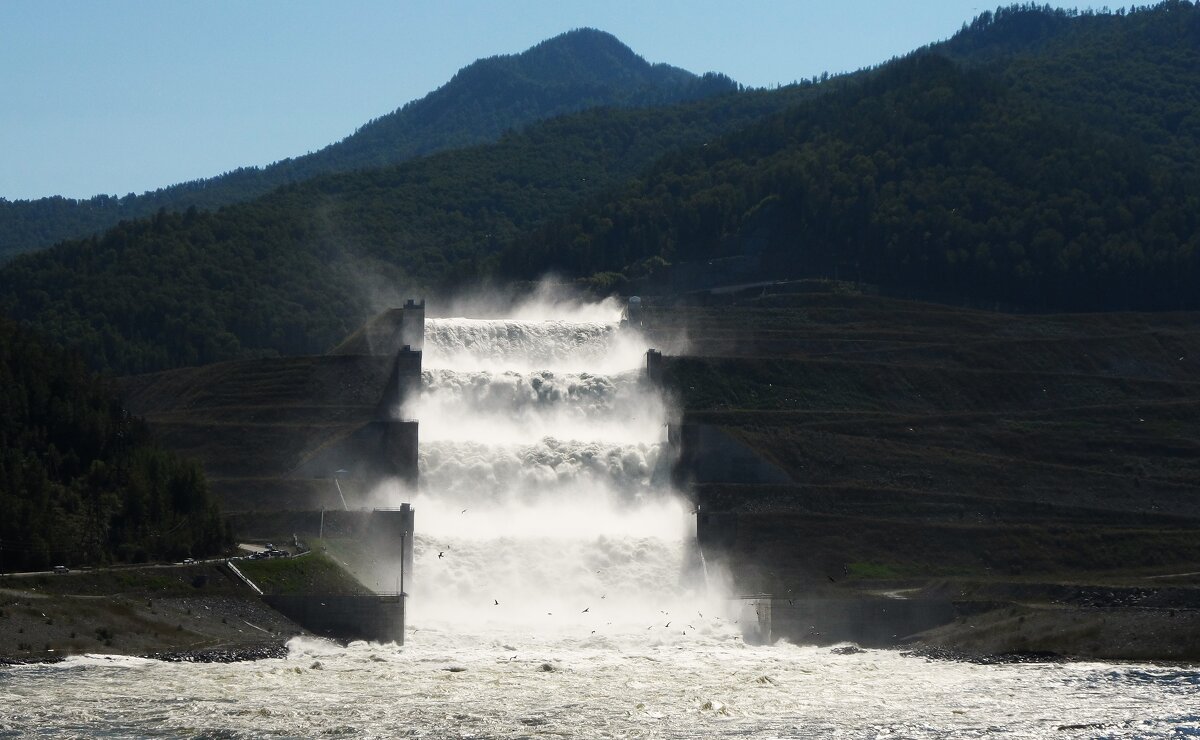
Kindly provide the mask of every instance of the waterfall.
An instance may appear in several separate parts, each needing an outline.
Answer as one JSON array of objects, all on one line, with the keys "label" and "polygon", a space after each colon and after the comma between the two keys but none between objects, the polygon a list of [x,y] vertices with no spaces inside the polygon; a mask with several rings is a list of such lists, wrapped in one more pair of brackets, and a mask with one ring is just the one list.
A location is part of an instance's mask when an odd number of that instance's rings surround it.
[{"label": "waterfall", "polygon": [[[665,482],[667,405],[658,389],[648,386],[640,370],[648,344],[637,332],[619,328],[616,313],[608,319],[427,319],[422,380],[419,392],[405,402],[403,415],[421,421],[420,488],[411,498],[418,515],[410,622],[415,628],[512,629],[590,634],[637,630],[655,635],[669,627],[671,614],[693,611],[704,589],[696,575],[693,527],[687,503]],[[684,635],[689,626],[686,618],[677,627]]]}]

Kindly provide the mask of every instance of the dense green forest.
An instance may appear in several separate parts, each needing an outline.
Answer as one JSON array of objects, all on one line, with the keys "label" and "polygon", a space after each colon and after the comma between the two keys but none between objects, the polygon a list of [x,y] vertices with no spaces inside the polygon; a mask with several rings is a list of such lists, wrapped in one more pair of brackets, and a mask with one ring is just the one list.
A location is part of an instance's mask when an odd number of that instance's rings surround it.
[{"label": "dense green forest", "polygon": [[214,554],[229,543],[229,533],[222,522],[200,467],[156,446],[143,422],[126,414],[106,383],[91,373],[80,358],[52,349],[8,320],[0,321],[0,474],[0,571],[46,568],[58,564],[72,565]]},{"label": "dense green forest", "polygon": [[735,82],[714,72],[700,76],[663,64],[651,65],[609,34],[591,29],[578,29],[546,41],[522,53],[481,59],[459,71],[451,81],[423,98],[365,124],[347,138],[313,153],[284,160],[266,167],[245,167],[219,176],[123,197],[100,195],[86,200],[52,197],[29,201],[0,201],[0,260],[109,228],[120,221],[152,216],[160,209],[183,211],[192,206],[205,210],[248,200],[286,184],[303,181],[323,174],[382,167],[439,151],[493,141],[507,131],[555,116],[599,106],[637,107],[693,100],[738,89]]},{"label": "dense green forest", "polygon": [[321,353],[344,338],[368,315],[405,296],[405,289],[447,290],[483,279],[480,259],[541,222],[567,213],[580,199],[619,185],[668,150],[708,139],[782,109],[818,89],[806,84],[781,93],[747,92],[711,98],[681,106],[644,109],[598,109],[545,122],[503,137],[499,143],[437,154],[390,168],[330,176],[286,187],[254,201],[211,212],[192,210],[122,223],[102,235],[61,245],[16,259],[0,270],[0,308],[83,353],[100,369],[126,374],[270,353]]},{"label": "dense green forest", "polygon": [[1197,76],[1200,65],[1200,12],[1193,4],[1173,1],[1134,12],[1092,13],[1014,6],[982,14],[955,37],[930,49],[971,66],[991,66],[1008,85],[1043,104],[1050,115],[1086,124],[1119,137],[1141,143],[1156,164],[1192,173],[1200,169],[1200,87]]},{"label": "dense green forest", "polygon": [[889,293],[1050,310],[1174,309],[1200,307],[1200,178],[1160,164],[1143,143],[1116,138],[1081,123],[1050,115],[1034,100],[983,71],[969,72],[931,53],[898,62],[862,84],[701,147],[667,157],[619,197],[581,211],[507,247],[499,261],[505,276],[534,277],[550,262],[570,276],[614,271],[635,279],[651,266],[737,257],[752,264],[720,263],[713,271],[660,270],[662,287],[699,288],[737,268],[745,281],[791,277],[837,277],[871,283]]},{"label": "dense green forest", "polygon": [[420,289],[439,293],[559,271],[598,289],[678,290],[701,287],[715,277],[725,280],[826,276],[875,283],[888,293],[1029,310],[1099,310],[1197,307],[1197,245],[1197,92],[1200,88],[1200,11],[1188,3],[1170,2],[1132,13],[1080,14],[1027,6],[986,13],[947,42],[862,73],[768,91],[739,91],[672,106],[594,109],[529,126],[492,144],[444,152],[391,167],[322,176],[216,212],[167,212],[120,224],[106,233],[17,259],[0,270],[0,305],[5,313],[82,352],[94,366],[116,373],[133,373],[260,354],[323,352],[379,308]]}]

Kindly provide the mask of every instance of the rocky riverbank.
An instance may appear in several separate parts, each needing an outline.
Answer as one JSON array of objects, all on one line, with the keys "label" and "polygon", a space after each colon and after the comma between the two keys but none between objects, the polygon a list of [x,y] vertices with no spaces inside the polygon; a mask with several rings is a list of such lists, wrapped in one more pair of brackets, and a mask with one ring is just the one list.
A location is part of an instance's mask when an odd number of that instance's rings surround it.
[{"label": "rocky riverbank", "polygon": [[191,662],[228,662],[286,655],[285,641],[305,631],[263,603],[252,590],[228,576],[218,563],[179,567],[154,567],[19,578],[0,578],[0,664],[51,662],[72,654],[115,654]]}]

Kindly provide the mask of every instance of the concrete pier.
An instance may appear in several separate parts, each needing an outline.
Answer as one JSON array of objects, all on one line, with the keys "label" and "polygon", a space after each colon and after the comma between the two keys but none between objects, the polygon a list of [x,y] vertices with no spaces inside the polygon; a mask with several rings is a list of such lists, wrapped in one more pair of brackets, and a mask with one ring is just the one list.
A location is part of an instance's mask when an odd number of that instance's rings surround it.
[{"label": "concrete pier", "polygon": [[263,597],[267,604],[314,634],[341,640],[363,640],[404,644],[405,600],[402,594],[294,594],[268,595]]},{"label": "concrete pier", "polygon": [[663,357],[661,351],[654,349],[649,349],[646,354],[646,380],[653,385],[661,385],[663,377]]},{"label": "concrete pier", "polygon": [[390,420],[398,418],[404,401],[420,391],[422,372],[422,352],[404,344],[395,355],[391,372],[376,410],[376,418],[380,420]]},{"label": "concrete pier", "polygon": [[423,350],[425,311],[425,303],[423,299],[418,301],[409,298],[404,305],[401,316],[400,337],[400,345],[406,345],[419,352]]},{"label": "concrete pier", "polygon": [[744,599],[743,619],[754,628],[746,630],[746,638],[766,645],[782,638],[800,644],[832,645],[841,642],[853,642],[863,647],[882,648],[906,644],[914,634],[952,622],[957,614],[955,605],[948,600],[891,598],[864,594],[849,594],[839,597],[822,597],[800,596],[785,598],[764,594]]},{"label": "concrete pier", "polygon": [[412,581],[413,575],[413,540],[415,512],[409,503],[404,503],[398,508],[381,508],[373,510],[367,525],[367,537],[375,554],[384,561],[398,560],[403,574],[397,573],[398,582],[402,584],[399,589],[403,592]]}]

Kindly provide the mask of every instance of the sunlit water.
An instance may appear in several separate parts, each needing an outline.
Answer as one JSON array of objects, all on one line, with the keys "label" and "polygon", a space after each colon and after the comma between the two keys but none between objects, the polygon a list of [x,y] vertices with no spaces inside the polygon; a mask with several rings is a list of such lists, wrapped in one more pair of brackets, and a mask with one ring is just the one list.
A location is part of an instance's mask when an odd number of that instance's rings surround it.
[{"label": "sunlit water", "polygon": [[422,391],[403,412],[421,420],[420,491],[385,485],[374,495],[382,503],[413,502],[417,515],[416,563],[410,584],[410,627],[404,647],[294,640],[286,659],[228,665],[172,664],[130,658],[74,657],[58,665],[0,668],[0,735],[262,737],[570,737],[689,738],[719,736],[792,737],[1200,737],[1200,671],[1147,666],[1096,664],[981,666],[904,657],[894,650],[835,655],[829,648],[745,645],[745,621],[718,581],[699,568],[689,507],[665,482],[665,402],[638,380],[645,341],[617,328],[613,306],[586,306],[550,321],[528,309],[512,320],[439,319],[428,321]]},{"label": "sunlit water", "polygon": [[416,630],[404,648],[355,644],[346,649],[316,642],[293,642],[288,659],[229,665],[180,665],[128,659],[76,658],[59,665],[0,670],[0,732],[119,737],[174,736],[233,737],[573,737],[689,738],[718,736],[878,738],[1011,737],[1180,737],[1200,734],[1200,676],[1193,670],[1095,664],[995,666],[927,662],[886,650],[836,656],[826,648],[745,646],[730,629],[687,636],[655,633],[619,636],[524,636]]}]

